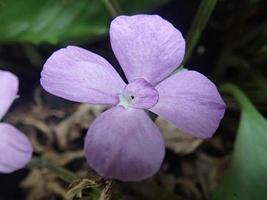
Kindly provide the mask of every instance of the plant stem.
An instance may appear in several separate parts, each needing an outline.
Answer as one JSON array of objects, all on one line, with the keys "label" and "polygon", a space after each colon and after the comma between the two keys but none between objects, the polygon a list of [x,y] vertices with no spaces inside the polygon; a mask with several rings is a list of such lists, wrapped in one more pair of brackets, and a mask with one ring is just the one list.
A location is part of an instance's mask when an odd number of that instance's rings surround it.
[{"label": "plant stem", "polygon": [[187,62],[191,55],[200,38],[205,27],[214,9],[217,2],[217,0],[202,0],[202,1],[198,9],[193,22],[188,32],[186,39],[188,45],[187,48],[186,53],[183,64],[184,64]]},{"label": "plant stem", "polygon": [[109,11],[113,18],[114,16],[114,18],[117,17],[120,13],[121,11],[118,3],[116,2],[113,4],[111,0],[104,0],[104,4],[105,2],[106,7]]},{"label": "plant stem", "polygon": [[[79,176],[72,172],[62,167],[58,166],[51,162],[38,157],[33,157],[31,161],[28,165],[28,168],[44,168],[48,169],[58,176],[60,179],[71,185],[73,183],[76,181],[78,181],[82,180]],[[90,187],[92,191],[90,195],[97,199],[98,199],[102,191],[100,188],[94,187]],[[85,188],[89,188],[87,187],[82,188],[79,188],[81,192],[82,191]],[[74,197],[76,195],[75,193]]]},{"label": "plant stem", "polygon": [[59,166],[58,166],[51,162],[37,157],[33,157],[31,161],[28,165],[29,168],[46,168],[54,172],[57,176],[63,180],[68,183],[71,183],[76,180],[80,178],[79,176],[68,170]]},{"label": "plant stem", "polygon": [[25,53],[32,65],[38,69],[39,69],[42,62],[42,57],[39,53],[37,49],[34,45],[29,44],[25,44],[23,45],[22,46],[22,47]]},{"label": "plant stem", "polygon": [[113,5],[118,12],[118,14],[122,14],[122,10],[117,0],[113,0],[112,3],[113,1]]}]

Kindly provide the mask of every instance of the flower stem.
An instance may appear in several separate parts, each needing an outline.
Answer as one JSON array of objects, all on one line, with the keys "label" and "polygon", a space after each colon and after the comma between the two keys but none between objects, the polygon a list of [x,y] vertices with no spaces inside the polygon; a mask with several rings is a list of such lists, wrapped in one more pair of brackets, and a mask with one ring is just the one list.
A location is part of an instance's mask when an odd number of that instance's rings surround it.
[{"label": "flower stem", "polygon": [[33,157],[31,161],[28,165],[28,168],[46,168],[52,171],[60,178],[64,181],[68,183],[71,183],[76,180],[80,178],[79,176],[68,170],[59,166],[58,166],[51,162],[37,157]]},{"label": "flower stem", "polygon": [[117,11],[119,15],[122,14],[122,10],[117,0],[112,0],[113,4],[113,5]]},{"label": "flower stem", "polygon": [[[81,197],[83,189],[90,188],[91,190],[90,196],[95,198],[93,199],[99,199],[101,195],[106,197],[105,200],[109,200],[110,199],[111,191],[111,181],[106,181],[108,182],[103,185],[97,184],[97,182],[85,178],[83,179],[74,173],[62,167],[56,165],[50,161],[37,157],[33,157],[31,161],[28,165],[27,167],[32,169],[33,168],[45,168],[50,170],[55,174],[61,179],[67,183],[68,183],[70,188],[66,194],[67,199],[71,199],[77,195]],[[114,200],[118,200],[121,198],[114,198]]]},{"label": "flower stem", "polygon": [[119,14],[120,16],[121,10],[117,1],[112,2],[111,0],[103,0],[106,6],[106,7],[109,11],[113,18],[114,16],[114,18],[117,17]]},{"label": "flower stem", "polygon": [[198,42],[207,23],[214,9],[217,2],[217,0],[202,0],[202,1],[199,7],[195,16],[192,24],[188,32],[186,39],[188,45],[187,48],[186,53],[183,64],[185,64],[188,60],[192,54],[193,51]]}]

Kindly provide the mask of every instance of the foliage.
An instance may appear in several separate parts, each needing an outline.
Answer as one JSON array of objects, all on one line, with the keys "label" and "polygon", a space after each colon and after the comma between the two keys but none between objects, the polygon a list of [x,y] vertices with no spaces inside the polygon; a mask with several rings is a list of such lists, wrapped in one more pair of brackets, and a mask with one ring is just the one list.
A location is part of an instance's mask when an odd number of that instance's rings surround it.
[{"label": "foliage", "polygon": [[[21,42],[31,42],[37,44],[43,42],[55,43],[73,40],[90,40],[107,32],[109,23],[111,19],[111,15],[108,10],[103,0],[47,0],[43,1],[29,0],[20,1],[14,0],[2,0],[0,3],[0,43]],[[117,2],[123,6],[120,8],[128,14],[138,12],[151,7],[150,5],[156,6],[167,1],[155,0],[141,1],[135,0],[133,1],[121,0]]]},{"label": "foliage", "polygon": [[221,89],[232,94],[240,104],[242,110],[240,123],[231,164],[225,177],[224,178],[215,195],[214,200],[231,200],[240,199],[245,200],[258,199],[262,199],[267,196],[266,184],[267,178],[267,147],[266,143],[267,139],[267,121],[256,109],[245,95],[234,85],[224,85]]}]

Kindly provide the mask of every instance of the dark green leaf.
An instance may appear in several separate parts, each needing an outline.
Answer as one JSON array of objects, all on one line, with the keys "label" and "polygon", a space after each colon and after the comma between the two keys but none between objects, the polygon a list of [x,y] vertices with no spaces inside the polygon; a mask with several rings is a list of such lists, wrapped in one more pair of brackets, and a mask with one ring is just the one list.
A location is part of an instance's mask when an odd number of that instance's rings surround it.
[{"label": "dark green leaf", "polygon": [[[111,17],[111,16],[103,0],[25,0],[21,1],[17,0],[0,0],[0,43],[17,42],[29,42],[36,43],[45,42],[54,43],[73,40],[90,40],[107,32]],[[125,0],[121,0],[117,2],[121,5],[123,11],[129,14],[149,8],[153,7],[169,0],[153,0],[143,1],[135,0],[131,1]]]}]

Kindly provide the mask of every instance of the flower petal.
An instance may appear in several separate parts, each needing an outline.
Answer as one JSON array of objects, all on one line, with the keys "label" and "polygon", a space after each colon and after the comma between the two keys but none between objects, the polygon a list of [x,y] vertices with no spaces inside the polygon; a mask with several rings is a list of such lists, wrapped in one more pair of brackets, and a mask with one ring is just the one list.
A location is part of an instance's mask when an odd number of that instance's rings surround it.
[{"label": "flower petal", "polygon": [[124,88],[125,84],[119,75],[111,65],[103,58],[93,53],[81,48],[72,46],[68,46],[53,53],[44,65],[41,75],[41,84],[46,91],[60,97],[73,101],[85,103],[100,104],[117,104],[119,100],[119,94]]},{"label": "flower petal", "polygon": [[206,138],[211,137],[218,127],[221,119],[224,117],[225,105],[217,90],[216,86],[208,79],[203,75],[195,71],[181,71],[171,76],[159,84],[156,88],[159,93],[159,102],[152,108],[150,110],[167,120],[175,124],[180,129],[187,133],[200,138]]},{"label": "flower petal", "polygon": [[185,41],[179,30],[178,30],[171,24],[157,15],[136,15],[132,16],[119,16],[112,21],[110,29],[110,36],[112,48],[128,80],[131,81],[138,78],[142,78],[154,85],[166,77],[180,65],[184,56],[185,48]]},{"label": "flower petal", "polygon": [[31,160],[33,150],[31,145],[29,141],[25,135],[17,129],[11,125],[4,123],[0,123],[0,173],[10,173],[22,168]]},{"label": "flower petal", "polygon": [[126,86],[124,90],[123,95],[127,97],[132,97],[131,104],[130,102],[129,106],[135,108],[147,109],[152,107],[157,103],[159,95],[158,94],[157,90],[148,82],[141,78],[139,79],[137,79],[131,82]]},{"label": "flower petal", "polygon": [[0,70],[0,120],[1,120],[17,96],[18,88],[18,78],[13,74],[7,71]]},{"label": "flower petal", "polygon": [[102,177],[118,179],[122,181],[138,181],[152,176],[158,171],[162,163],[165,151],[164,142],[158,128],[156,126],[150,119],[143,110],[135,109],[125,109],[121,106],[117,106],[103,113],[93,122],[87,134],[85,141],[85,149],[87,161],[96,172]]}]

